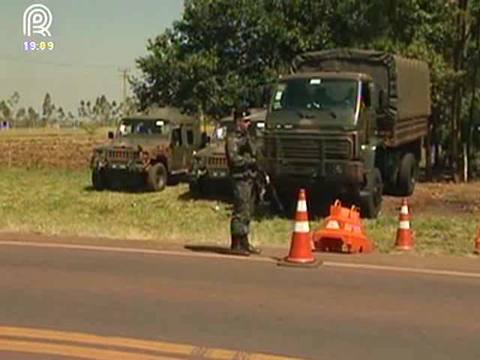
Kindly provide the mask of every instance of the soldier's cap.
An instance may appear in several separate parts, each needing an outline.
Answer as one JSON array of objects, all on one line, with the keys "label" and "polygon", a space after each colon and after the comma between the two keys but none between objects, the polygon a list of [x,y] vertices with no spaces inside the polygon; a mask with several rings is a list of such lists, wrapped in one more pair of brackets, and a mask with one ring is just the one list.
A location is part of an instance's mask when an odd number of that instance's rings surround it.
[{"label": "soldier's cap", "polygon": [[251,121],[250,115],[251,115],[250,111],[246,108],[239,108],[234,111],[234,119],[237,120]]}]

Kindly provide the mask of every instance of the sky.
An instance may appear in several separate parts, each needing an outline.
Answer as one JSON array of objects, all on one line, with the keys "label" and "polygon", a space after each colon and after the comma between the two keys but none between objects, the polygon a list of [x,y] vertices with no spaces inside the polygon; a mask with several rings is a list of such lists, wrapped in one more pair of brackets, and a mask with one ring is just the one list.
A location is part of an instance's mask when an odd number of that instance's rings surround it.
[{"label": "sky", "polygon": [[[80,99],[93,100],[104,93],[109,100],[122,100],[122,82],[121,69],[129,69],[129,74],[138,74],[135,64],[135,59],[146,54],[146,41],[161,33],[175,21],[181,18],[183,10],[183,0],[0,0],[0,100],[8,98],[15,90],[20,93],[20,106],[31,106],[40,111],[45,94],[49,92],[56,107],[60,106],[76,115]],[[52,21],[48,30],[51,36],[43,36],[35,33],[28,36],[24,34],[23,19],[25,10],[32,4],[43,4],[50,10]],[[41,41],[53,43],[53,50],[25,50],[24,41],[35,41],[38,47]],[[35,12],[31,12],[30,19],[35,19]]]}]

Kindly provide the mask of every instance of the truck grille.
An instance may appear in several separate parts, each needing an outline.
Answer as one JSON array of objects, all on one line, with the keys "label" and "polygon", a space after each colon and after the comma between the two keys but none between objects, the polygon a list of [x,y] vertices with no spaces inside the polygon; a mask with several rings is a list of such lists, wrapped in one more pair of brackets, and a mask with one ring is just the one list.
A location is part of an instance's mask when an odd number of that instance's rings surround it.
[{"label": "truck grille", "polygon": [[352,158],[352,150],[353,144],[349,139],[343,138],[304,138],[299,136],[298,138],[288,137],[279,137],[276,142],[274,138],[271,145],[275,144],[279,146],[272,152],[279,156],[289,159],[315,160],[326,159],[336,160],[335,159],[347,160]]},{"label": "truck grille", "polygon": [[107,152],[107,160],[112,161],[124,161],[137,160],[139,157],[137,152],[126,150],[110,150],[108,151]]},{"label": "truck grille", "polygon": [[218,157],[209,157],[207,163],[209,167],[224,168],[228,167],[227,166],[227,161],[225,157],[221,157],[217,156]]}]

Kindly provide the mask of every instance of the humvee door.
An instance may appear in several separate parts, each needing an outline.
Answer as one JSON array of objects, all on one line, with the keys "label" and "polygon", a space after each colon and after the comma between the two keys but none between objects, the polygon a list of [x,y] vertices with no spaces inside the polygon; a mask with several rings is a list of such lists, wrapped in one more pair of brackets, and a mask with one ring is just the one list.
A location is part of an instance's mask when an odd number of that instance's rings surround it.
[{"label": "humvee door", "polygon": [[187,124],[183,124],[173,129],[172,134],[171,141],[172,159],[171,172],[175,173],[186,172],[188,169],[193,157],[193,153],[195,146],[195,136],[194,130],[192,125]]}]

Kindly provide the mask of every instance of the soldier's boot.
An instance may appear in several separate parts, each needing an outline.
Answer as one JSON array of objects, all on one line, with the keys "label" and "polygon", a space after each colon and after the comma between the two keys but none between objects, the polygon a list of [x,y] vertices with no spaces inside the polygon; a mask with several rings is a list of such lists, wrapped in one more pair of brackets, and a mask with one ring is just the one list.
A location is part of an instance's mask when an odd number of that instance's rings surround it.
[{"label": "soldier's boot", "polygon": [[246,249],[242,247],[242,242],[240,239],[236,238],[232,238],[231,241],[231,246],[230,250],[231,254],[235,255],[244,256],[249,256],[250,254],[250,252]]},{"label": "soldier's boot", "polygon": [[251,244],[249,243],[248,236],[245,236],[241,238],[241,247],[245,250],[250,254],[258,255],[261,254],[261,249],[257,248]]}]

